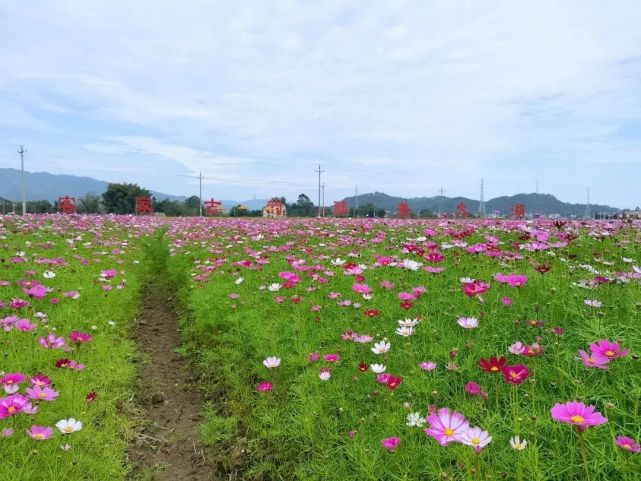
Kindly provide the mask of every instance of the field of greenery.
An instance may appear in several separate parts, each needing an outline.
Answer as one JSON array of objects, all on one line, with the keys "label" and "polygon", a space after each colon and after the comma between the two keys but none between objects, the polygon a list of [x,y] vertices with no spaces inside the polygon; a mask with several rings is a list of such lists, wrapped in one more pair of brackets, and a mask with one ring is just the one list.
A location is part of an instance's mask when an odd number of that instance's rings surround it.
[{"label": "field of greenery", "polygon": [[591,480],[641,480],[641,361],[641,223],[570,221],[324,219],[261,220],[50,215],[0,218],[0,385],[0,480],[123,480],[132,474],[125,454],[132,437],[133,397],[139,354],[131,335],[151,266],[175,288],[181,312],[182,352],[192,364],[207,402],[201,432],[214,468],[237,480]]},{"label": "field of greenery", "polygon": [[474,479],[559,480],[641,480],[641,457],[638,444],[641,434],[641,366],[638,355],[641,342],[641,238],[638,225],[617,222],[328,220],[324,221],[174,221],[167,232],[169,265],[185,308],[186,353],[198,364],[211,403],[202,430],[204,441],[214,445],[219,464],[240,479],[363,480]]},{"label": "field of greenery", "polygon": [[0,323],[2,330],[0,334],[0,480],[122,480],[129,469],[123,461],[130,422],[125,405],[130,401],[136,371],[132,360],[136,350],[130,338],[130,329],[140,301],[140,242],[146,231],[131,218],[40,216],[19,217],[5,216],[0,223]]}]

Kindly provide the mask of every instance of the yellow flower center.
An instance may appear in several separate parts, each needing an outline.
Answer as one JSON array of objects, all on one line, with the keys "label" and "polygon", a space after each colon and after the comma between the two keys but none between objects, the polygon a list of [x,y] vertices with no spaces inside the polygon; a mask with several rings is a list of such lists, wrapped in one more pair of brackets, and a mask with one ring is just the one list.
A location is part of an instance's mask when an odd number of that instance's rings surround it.
[{"label": "yellow flower center", "polygon": [[36,435],[35,433],[33,437],[36,439],[44,439],[44,434],[40,433],[37,433]]},{"label": "yellow flower center", "polygon": [[40,392],[39,394],[39,398],[41,399],[45,399],[46,397],[46,393],[44,392]]},{"label": "yellow flower center", "polygon": [[622,445],[621,446],[621,447],[627,450],[629,450],[633,447],[629,444],[627,443]]},{"label": "yellow flower center", "polygon": [[495,372],[499,370],[498,367],[494,366],[492,366],[490,370]]},{"label": "yellow flower center", "polygon": [[519,374],[513,371],[510,372],[510,377],[513,379],[517,379],[519,378]]},{"label": "yellow flower center", "polygon": [[65,432],[69,433],[73,431],[73,427],[71,425],[67,425],[64,429]]},{"label": "yellow flower center", "polygon": [[613,351],[609,350],[605,352],[605,355],[609,357],[611,357],[615,355],[615,353]]},{"label": "yellow flower center", "polygon": [[446,428],[444,432],[446,436],[451,436],[455,433],[454,432],[452,429],[448,428]]},{"label": "yellow flower center", "polygon": [[13,406],[9,406],[7,409],[7,410],[9,414],[13,414],[15,411],[15,407]]},{"label": "yellow flower center", "polygon": [[582,416],[576,415],[570,418],[572,422],[577,423],[581,423],[585,421],[585,420]]},{"label": "yellow flower center", "polygon": [[13,384],[13,380],[8,380],[7,379],[6,384],[10,384],[9,385]]},{"label": "yellow flower center", "polygon": [[480,444],[481,440],[479,438],[475,437],[471,439],[471,443],[476,445]]}]

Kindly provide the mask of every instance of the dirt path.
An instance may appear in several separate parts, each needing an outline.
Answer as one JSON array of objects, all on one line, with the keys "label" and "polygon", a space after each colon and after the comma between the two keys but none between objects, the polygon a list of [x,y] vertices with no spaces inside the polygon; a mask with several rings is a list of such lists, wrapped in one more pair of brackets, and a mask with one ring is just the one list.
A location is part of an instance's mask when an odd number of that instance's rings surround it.
[{"label": "dirt path", "polygon": [[182,359],[175,351],[180,345],[180,333],[178,329],[176,312],[168,289],[152,285],[144,295],[141,315],[134,336],[141,350],[148,358],[142,367],[138,402],[146,412],[143,425],[128,453],[130,461],[134,466],[134,479],[161,481],[188,480],[216,480],[215,470],[207,465],[197,427],[201,421],[202,401],[197,389],[190,384],[191,378]]}]

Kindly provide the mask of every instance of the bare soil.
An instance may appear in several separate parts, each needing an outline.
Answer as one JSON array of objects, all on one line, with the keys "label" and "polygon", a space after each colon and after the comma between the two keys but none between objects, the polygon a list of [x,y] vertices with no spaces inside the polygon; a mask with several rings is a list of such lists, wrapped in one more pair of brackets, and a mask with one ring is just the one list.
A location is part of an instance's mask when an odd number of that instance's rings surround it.
[{"label": "bare soil", "polygon": [[133,336],[147,359],[141,365],[138,405],[144,410],[143,420],[128,453],[129,460],[133,466],[133,479],[161,481],[187,480],[200,481],[218,480],[215,469],[206,460],[198,429],[202,416],[202,399],[187,369],[186,363],[176,351],[180,344],[180,334],[174,302],[168,289],[158,288],[152,284],[144,295],[141,315]]}]

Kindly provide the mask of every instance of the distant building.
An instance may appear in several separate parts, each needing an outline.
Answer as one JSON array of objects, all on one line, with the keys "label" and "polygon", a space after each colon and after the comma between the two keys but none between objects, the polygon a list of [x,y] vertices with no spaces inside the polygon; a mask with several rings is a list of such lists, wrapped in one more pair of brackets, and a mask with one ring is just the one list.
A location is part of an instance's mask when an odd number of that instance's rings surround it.
[{"label": "distant building", "polygon": [[278,199],[273,198],[269,200],[266,206],[264,206],[262,210],[262,214],[264,218],[286,218],[286,208],[285,204]]}]

